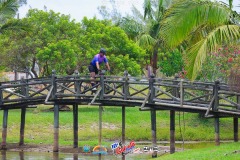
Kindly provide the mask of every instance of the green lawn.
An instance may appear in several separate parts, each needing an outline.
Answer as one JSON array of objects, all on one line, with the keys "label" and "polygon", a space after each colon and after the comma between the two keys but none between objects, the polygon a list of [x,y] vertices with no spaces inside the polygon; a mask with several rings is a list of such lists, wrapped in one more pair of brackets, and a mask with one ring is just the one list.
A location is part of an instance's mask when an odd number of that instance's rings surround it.
[{"label": "green lawn", "polygon": [[240,159],[240,144],[239,142],[237,143],[232,143],[222,144],[219,146],[208,147],[199,149],[190,150],[186,150],[172,154],[168,154],[161,156],[155,160],[161,159],[162,160],[211,160],[235,160]]},{"label": "green lawn", "polygon": [[[184,139],[186,141],[214,141],[215,136],[214,129],[214,119],[209,119],[199,118],[199,115],[195,113],[183,113],[176,112],[176,141],[180,141]],[[32,109],[27,109],[26,117],[25,138],[25,143],[38,144],[40,143],[45,144],[53,144],[53,126],[54,122],[53,120],[54,114],[52,112],[44,110],[53,106],[38,106],[38,108]],[[126,108],[126,140],[143,141],[151,141],[151,131],[150,112],[146,111],[139,111],[139,107],[133,107],[129,108]],[[98,106],[79,106],[79,129],[78,133],[79,139],[79,145],[84,145],[87,143],[90,145],[94,145],[98,143],[98,130],[99,110]],[[116,140],[121,140],[121,135],[122,131],[121,127],[122,123],[121,119],[122,113],[121,107],[104,107],[103,118],[102,143],[109,144]],[[73,145],[73,112],[60,112],[60,135],[59,140],[60,145]],[[21,114],[20,110],[9,110],[7,143],[19,143],[20,114]],[[169,130],[170,122],[169,111],[157,111],[157,141],[169,141]],[[233,122],[232,118],[225,118],[220,120],[220,140],[233,140]],[[0,124],[2,127],[3,111],[0,111]]]}]

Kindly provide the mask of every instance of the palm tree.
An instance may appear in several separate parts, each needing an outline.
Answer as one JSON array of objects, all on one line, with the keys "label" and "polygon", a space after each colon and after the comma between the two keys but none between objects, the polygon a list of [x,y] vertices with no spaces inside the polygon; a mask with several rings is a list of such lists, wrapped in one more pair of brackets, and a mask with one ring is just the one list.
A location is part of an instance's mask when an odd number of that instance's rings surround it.
[{"label": "palm tree", "polygon": [[200,70],[203,63],[210,52],[216,51],[217,47],[226,44],[234,43],[235,42],[239,42],[240,36],[240,28],[238,23],[239,21],[239,15],[231,10],[232,6],[232,1],[230,1],[230,7],[218,2],[213,2],[209,0],[205,0],[201,1],[197,0],[178,0],[166,11],[165,17],[161,23],[161,31],[159,37],[163,37],[166,47],[174,48],[181,45],[186,48],[186,58],[187,64],[186,68],[188,77],[194,80],[197,76]]},{"label": "palm tree", "polygon": [[159,34],[161,31],[161,27],[160,22],[163,20],[164,16],[163,16],[167,9],[170,5],[173,2],[170,0],[145,0],[144,3],[144,11],[145,29],[138,36],[138,41],[137,41],[140,46],[144,46],[149,54],[150,56],[150,63],[153,68],[153,73],[156,74],[157,67],[158,55],[159,50],[163,51],[165,50],[163,46],[163,44],[161,38],[159,38]]},{"label": "palm tree", "polygon": [[22,26],[25,24],[20,24],[20,22],[14,21],[7,22],[7,21],[15,16],[17,12],[19,7],[24,4],[26,4],[26,0],[0,0],[0,33],[2,33],[8,30],[15,30],[20,28],[21,29],[25,29],[26,26]]}]

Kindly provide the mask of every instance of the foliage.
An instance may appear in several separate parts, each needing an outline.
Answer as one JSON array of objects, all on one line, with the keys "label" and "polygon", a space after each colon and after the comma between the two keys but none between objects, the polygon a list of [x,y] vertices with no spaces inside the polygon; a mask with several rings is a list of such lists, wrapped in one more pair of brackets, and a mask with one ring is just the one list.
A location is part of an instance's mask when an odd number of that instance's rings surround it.
[{"label": "foliage", "polygon": [[[111,20],[115,22],[114,24],[122,28],[131,40],[133,40],[141,47],[146,51],[145,63],[152,66],[153,67],[153,71],[156,75],[158,56],[158,50],[161,50],[163,53],[165,49],[161,40],[158,35],[160,31],[160,24],[159,22],[164,18],[163,15],[166,10],[171,3],[171,1],[167,0],[145,0],[143,5],[144,11],[144,13],[142,13],[134,6],[132,6],[132,15],[128,15],[124,17],[119,18],[116,18],[115,14],[112,13],[103,8],[100,10],[102,15],[106,18],[111,18]],[[111,1],[113,5],[114,7],[114,1]]]},{"label": "foliage", "polygon": [[145,54],[143,50],[132,41],[128,38],[124,31],[120,28],[112,25],[110,21],[104,20],[90,19],[84,18],[82,21],[82,25],[84,32],[83,31],[84,36],[80,37],[80,44],[82,53],[81,60],[79,66],[81,65],[83,72],[89,64],[94,55],[98,53],[100,48],[103,47],[107,50],[107,57],[114,74],[123,74],[124,70],[129,70],[130,75],[139,75],[141,72],[140,68],[144,61]]},{"label": "foliage", "polygon": [[19,5],[19,1],[17,0],[1,0],[0,3],[0,24],[4,24],[8,19],[13,17],[13,15],[14,17],[18,9]]},{"label": "foliage", "polygon": [[64,74],[66,73],[73,74],[74,70],[72,70],[76,67],[77,61],[77,56],[76,52],[78,49],[78,47],[70,42],[69,40],[61,40],[59,41],[54,43],[50,43],[45,47],[43,49],[39,49],[36,56],[39,62],[43,62],[47,64],[44,69],[48,76],[53,71],[50,69],[54,69],[59,73]]},{"label": "foliage", "polygon": [[[36,10],[29,10],[28,16],[25,20],[29,23],[36,29],[32,32],[32,36],[27,38],[32,40],[29,45],[33,45],[34,51],[31,56],[33,60],[37,58],[37,62],[38,62],[41,68],[41,72],[44,77],[50,74],[52,70],[56,70],[57,74],[66,74],[68,71],[76,69],[77,58],[76,58],[80,52],[78,47],[78,38],[81,34],[81,28],[80,24],[75,22],[74,20],[70,20],[70,17],[65,15],[51,11],[48,12]],[[46,58],[49,57],[48,61]],[[54,56],[59,55],[56,57]]]},{"label": "foliage", "polygon": [[174,48],[178,46],[182,45],[186,46],[186,66],[188,77],[192,79],[192,80],[196,78],[201,68],[209,53],[216,52],[217,46],[225,44],[231,44],[238,41],[240,37],[240,29],[239,24],[234,23],[234,16],[236,13],[234,12],[225,5],[222,4],[215,1],[214,2],[207,0],[200,1],[196,0],[191,1],[185,0],[180,0],[173,4],[168,10],[165,15],[165,19],[162,22],[162,31],[160,35],[164,40],[167,47]]},{"label": "foliage", "polygon": [[47,12],[34,9],[29,11],[27,17],[19,21],[26,24],[32,29],[27,32],[20,31],[17,33],[10,31],[5,35],[0,35],[1,37],[0,43],[3,47],[1,54],[5,60],[4,65],[11,69],[25,69],[26,67],[30,67],[32,72],[36,72],[34,68],[38,64],[40,68],[41,76],[47,76],[51,74],[52,70],[56,70],[57,74],[72,74],[74,70],[78,69],[82,73],[89,73],[87,68],[94,55],[98,53],[100,48],[103,47],[107,49],[107,56],[114,74],[123,74],[124,70],[128,70],[131,75],[141,75],[141,66],[143,66],[145,61],[145,54],[143,50],[127,37],[124,31],[120,28],[112,25],[111,21],[84,18],[80,24],[70,20],[70,16],[61,15],[52,11]]},{"label": "foliage", "polygon": [[[2,39],[2,45],[4,46],[2,54],[6,56],[6,65],[11,69],[16,69],[15,65],[19,69],[23,69],[30,66],[32,72],[37,76],[36,72],[34,69],[37,64],[39,65],[41,74],[43,76],[48,76],[52,70],[57,69],[57,74],[65,74],[70,71],[74,70],[76,68],[77,60],[76,58],[80,51],[78,45],[78,38],[81,34],[81,27],[79,23],[75,23],[75,21],[70,21],[70,16],[61,15],[52,11],[47,12],[34,9],[35,10],[29,10],[27,18],[21,19],[21,23],[28,24],[31,30],[27,32],[21,32],[16,33],[10,32]],[[61,53],[62,57],[57,60],[55,56],[57,53]],[[9,54],[9,62],[7,58]],[[70,57],[66,57],[67,54]],[[61,62],[61,65],[58,63]],[[46,52],[46,56],[44,55]]]},{"label": "foliage", "polygon": [[161,72],[165,74],[167,76],[172,76],[181,71],[182,71],[183,65],[182,53],[177,49],[176,49],[171,52],[162,53],[164,52],[159,53],[159,58],[158,62]]},{"label": "foliage", "polygon": [[203,67],[198,78],[205,81],[214,81],[218,79],[219,80],[223,82],[227,82],[229,75],[230,77],[230,72],[232,68],[239,67],[240,59],[240,50],[239,46],[227,46],[229,47],[223,46],[224,47],[220,48],[215,52],[210,53],[210,54],[207,58],[205,64],[204,62]]}]

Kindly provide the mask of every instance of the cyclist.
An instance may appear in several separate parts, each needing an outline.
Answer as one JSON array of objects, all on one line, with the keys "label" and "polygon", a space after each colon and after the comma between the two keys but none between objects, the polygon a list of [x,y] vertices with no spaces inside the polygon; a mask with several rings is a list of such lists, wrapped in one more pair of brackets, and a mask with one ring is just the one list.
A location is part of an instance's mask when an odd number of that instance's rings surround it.
[{"label": "cyclist", "polygon": [[[98,54],[96,54],[90,63],[89,67],[88,68],[90,73],[91,79],[95,79],[95,75],[99,73],[100,69],[100,65],[101,63],[105,63],[107,70],[111,71],[110,70],[110,67],[108,61],[108,59],[106,57],[106,50],[103,48],[101,48]],[[91,81],[92,88],[95,84],[95,82],[93,81]]]}]

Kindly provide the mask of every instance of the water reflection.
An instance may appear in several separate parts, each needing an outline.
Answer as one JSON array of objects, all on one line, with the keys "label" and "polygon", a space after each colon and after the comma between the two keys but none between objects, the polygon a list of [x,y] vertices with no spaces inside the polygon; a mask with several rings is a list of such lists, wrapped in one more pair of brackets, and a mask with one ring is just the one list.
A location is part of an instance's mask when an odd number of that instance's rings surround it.
[{"label": "water reflection", "polygon": [[[1,151],[0,159],[3,160],[46,160],[119,160],[121,159],[122,160],[122,157],[117,157],[113,155],[88,155],[73,153],[60,153],[54,152],[50,153],[44,152],[26,152],[20,151],[22,152],[6,151]],[[126,156],[126,159],[129,160],[142,160],[151,159],[151,154],[146,154],[136,155],[130,154]]]}]

